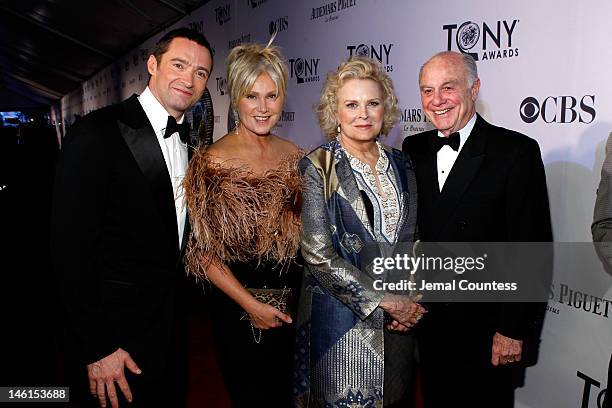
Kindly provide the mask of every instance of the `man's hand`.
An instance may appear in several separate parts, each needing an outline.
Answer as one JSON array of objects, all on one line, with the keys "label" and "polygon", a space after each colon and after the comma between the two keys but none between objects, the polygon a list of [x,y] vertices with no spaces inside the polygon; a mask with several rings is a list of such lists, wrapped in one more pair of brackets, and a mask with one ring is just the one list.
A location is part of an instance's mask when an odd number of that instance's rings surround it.
[{"label": "man's hand", "polygon": [[494,334],[492,348],[492,357],[491,361],[494,366],[521,361],[523,341],[510,338],[497,333]]},{"label": "man's hand", "polygon": [[114,382],[116,382],[128,402],[132,402],[132,395],[124,373],[124,367],[126,367],[135,374],[142,374],[140,369],[125,350],[118,348],[115,352],[104,358],[87,366],[90,389],[91,394],[99,399],[100,406],[104,408],[106,407],[107,394],[113,408],[119,408],[118,400]]}]

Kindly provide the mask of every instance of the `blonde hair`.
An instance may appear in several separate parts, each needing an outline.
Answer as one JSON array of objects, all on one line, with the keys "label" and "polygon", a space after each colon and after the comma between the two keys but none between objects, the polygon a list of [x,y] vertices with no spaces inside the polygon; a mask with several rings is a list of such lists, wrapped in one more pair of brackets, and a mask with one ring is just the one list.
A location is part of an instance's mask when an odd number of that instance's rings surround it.
[{"label": "blonde hair", "polygon": [[387,135],[399,119],[400,113],[398,105],[398,100],[395,94],[393,84],[390,78],[382,69],[379,63],[370,58],[359,56],[355,56],[341,64],[335,72],[328,73],[326,79],[316,111],[320,127],[326,136],[331,139],[337,135],[337,130],[338,122],[336,117],[337,109],[337,92],[348,80],[355,79],[369,79],[374,81],[379,84],[383,92],[383,98],[384,114],[383,123],[380,134]]},{"label": "blonde hair", "polygon": [[278,96],[283,98],[286,94],[288,79],[288,72],[286,64],[279,48],[274,46],[264,46],[260,44],[246,44],[234,47],[230,53],[226,60],[227,70],[227,85],[231,103],[235,111],[238,104],[239,99],[248,93],[252,88],[258,76],[263,73],[267,73],[276,85]]}]

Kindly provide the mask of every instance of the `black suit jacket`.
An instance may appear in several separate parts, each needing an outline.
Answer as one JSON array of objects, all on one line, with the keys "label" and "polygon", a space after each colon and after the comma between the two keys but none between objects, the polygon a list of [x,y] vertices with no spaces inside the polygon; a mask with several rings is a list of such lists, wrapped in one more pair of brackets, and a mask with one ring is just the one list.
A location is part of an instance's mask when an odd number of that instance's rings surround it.
[{"label": "black suit jacket", "polygon": [[[419,198],[418,211],[420,239],[425,242],[547,242],[552,241],[552,233],[545,174],[540,152],[537,142],[517,132],[491,125],[478,115],[473,130],[458,156],[441,192],[439,192],[437,174],[437,153],[432,142],[437,135],[437,129],[408,137],[403,142],[403,151],[411,156],[415,168]],[[541,310],[530,305],[518,303],[468,304],[433,304],[431,313],[423,322],[435,331],[445,331],[452,336],[451,331],[455,329],[472,345],[489,344],[482,352],[483,361],[490,360],[490,341],[493,333],[497,332],[515,339],[524,339],[532,333]],[[456,353],[457,349],[449,348],[449,352]]]},{"label": "black suit jacket", "polygon": [[182,296],[177,295],[182,288],[184,276],[179,245],[174,199],[170,177],[154,132],[135,94],[134,95],[122,103],[93,112],[72,126],[64,140],[56,174],[52,218],[52,248],[55,267],[69,319],[68,327],[74,354],[79,364],[89,364],[110,354],[120,347],[128,351],[143,371],[152,377],[162,374],[167,368],[178,344],[177,330],[182,326],[180,322]]}]

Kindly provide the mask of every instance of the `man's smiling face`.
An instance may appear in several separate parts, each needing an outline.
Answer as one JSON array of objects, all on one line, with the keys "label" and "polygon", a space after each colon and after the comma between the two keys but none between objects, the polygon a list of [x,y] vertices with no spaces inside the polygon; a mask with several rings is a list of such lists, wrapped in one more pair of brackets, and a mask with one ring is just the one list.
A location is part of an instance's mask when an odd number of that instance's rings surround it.
[{"label": "man's smiling face", "polygon": [[148,59],[147,66],[150,76],[149,87],[152,93],[169,114],[179,119],[186,110],[194,105],[201,97],[205,89],[212,65],[212,58],[209,52],[205,47],[185,38],[177,37],[172,40],[166,52],[162,54],[159,61],[152,55]]},{"label": "man's smiling face", "polygon": [[479,90],[480,82],[477,77],[470,87],[466,69],[461,57],[452,55],[435,57],[426,63],[422,70],[419,80],[420,92],[423,108],[428,118],[439,131],[446,136],[463,128],[475,112],[475,103]]}]

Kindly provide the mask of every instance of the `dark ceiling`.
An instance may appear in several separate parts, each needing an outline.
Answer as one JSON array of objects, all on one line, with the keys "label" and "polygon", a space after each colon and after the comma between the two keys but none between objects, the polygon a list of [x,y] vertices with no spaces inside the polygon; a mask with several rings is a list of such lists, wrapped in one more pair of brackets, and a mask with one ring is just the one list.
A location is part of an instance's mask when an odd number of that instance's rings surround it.
[{"label": "dark ceiling", "polygon": [[144,41],[208,2],[208,0],[59,0],[0,0],[0,111],[46,108],[77,87],[85,80]]}]

